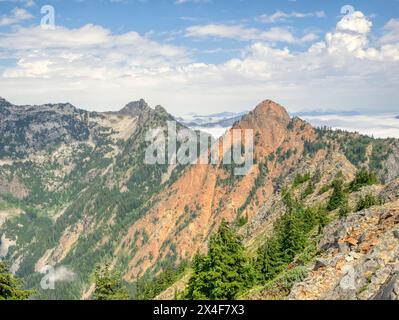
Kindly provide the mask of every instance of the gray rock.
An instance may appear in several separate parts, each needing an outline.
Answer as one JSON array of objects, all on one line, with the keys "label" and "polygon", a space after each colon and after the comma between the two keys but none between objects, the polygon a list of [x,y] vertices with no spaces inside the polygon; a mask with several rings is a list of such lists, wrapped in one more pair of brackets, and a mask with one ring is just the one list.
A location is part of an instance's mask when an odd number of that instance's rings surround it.
[{"label": "gray rock", "polygon": [[394,291],[395,286],[397,281],[398,281],[398,275],[394,274],[382,285],[380,289],[372,299],[373,300],[389,300],[396,299],[396,295]]},{"label": "gray rock", "polygon": [[396,282],[393,289],[394,293],[399,296],[399,280],[397,281]]},{"label": "gray rock", "polygon": [[379,264],[374,260],[367,260],[362,266],[363,271],[366,272],[374,272],[379,269]]},{"label": "gray rock", "polygon": [[315,265],[313,269],[315,271],[321,268],[327,267],[328,263],[326,260],[322,259],[317,259],[315,263]]},{"label": "gray rock", "polygon": [[394,237],[399,240],[399,230],[394,230],[393,233]]},{"label": "gray rock", "polygon": [[366,238],[366,234],[364,232],[358,239],[358,243],[360,244],[364,242]]},{"label": "gray rock", "polygon": [[340,253],[346,253],[350,252],[350,245],[349,247],[348,243],[344,242],[346,243],[338,243],[338,248]]},{"label": "gray rock", "polygon": [[380,223],[384,220],[386,220],[394,216],[393,215],[391,212],[382,212],[381,216],[380,217],[379,223]]}]

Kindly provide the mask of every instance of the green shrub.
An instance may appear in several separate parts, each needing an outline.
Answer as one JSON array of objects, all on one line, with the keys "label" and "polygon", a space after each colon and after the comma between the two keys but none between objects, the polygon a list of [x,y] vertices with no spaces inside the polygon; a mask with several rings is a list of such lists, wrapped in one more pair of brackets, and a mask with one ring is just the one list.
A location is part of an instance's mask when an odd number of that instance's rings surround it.
[{"label": "green shrub", "polygon": [[359,199],[357,204],[356,211],[361,211],[369,208],[376,205],[380,205],[382,202],[381,200],[374,196],[370,194],[367,195],[363,197],[363,196]]},{"label": "green shrub", "polygon": [[302,174],[297,174],[295,178],[294,177],[293,186],[294,188],[310,180],[311,178],[311,177],[310,173],[309,173]]},{"label": "green shrub", "polygon": [[237,227],[241,227],[247,224],[248,222],[248,218],[246,215],[245,217],[241,215],[237,218],[235,225],[236,224]]},{"label": "green shrub", "polygon": [[281,277],[280,281],[283,287],[288,294],[292,289],[293,285],[304,280],[306,277],[308,273],[308,271],[306,267],[301,266],[293,269],[289,270]]},{"label": "green shrub", "polygon": [[362,169],[362,170],[357,171],[355,179],[351,182],[349,186],[349,190],[352,192],[359,191],[362,187],[367,186],[369,186],[377,183],[378,182],[376,174],[374,172],[370,172],[366,170]]},{"label": "green shrub", "polygon": [[307,186],[302,195],[301,194],[302,199],[304,199],[308,196],[314,193],[315,189],[314,191],[314,186],[312,182],[310,180]]},{"label": "green shrub", "polygon": [[329,191],[330,190],[330,186],[329,185],[325,185],[320,188],[322,189],[320,189],[318,194],[321,195]]},{"label": "green shrub", "polygon": [[145,278],[138,280],[136,284],[136,290],[137,294],[136,298],[140,300],[152,300],[161,293],[168,288],[180,278],[185,271],[187,267],[187,262],[183,262],[179,267],[177,267],[170,265],[165,266],[162,272],[155,277],[149,280]]},{"label": "green shrub", "polygon": [[344,203],[339,209],[339,216],[340,218],[344,218],[347,217],[350,210],[348,203],[349,202]]},{"label": "green shrub", "polygon": [[316,140],[318,141],[313,142],[306,140],[304,143],[304,154],[307,155],[307,154],[311,156],[315,155],[318,151],[324,148],[325,146],[323,142]]}]

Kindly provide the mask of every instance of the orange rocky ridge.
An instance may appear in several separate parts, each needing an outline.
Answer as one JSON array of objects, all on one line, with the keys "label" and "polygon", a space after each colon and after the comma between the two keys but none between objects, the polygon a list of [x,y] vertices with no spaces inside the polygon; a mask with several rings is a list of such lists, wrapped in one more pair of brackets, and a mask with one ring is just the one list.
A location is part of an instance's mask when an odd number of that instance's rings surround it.
[{"label": "orange rocky ridge", "polygon": [[[154,200],[155,204],[144,216],[131,226],[128,233],[124,238],[116,253],[124,253],[132,257],[129,263],[129,267],[125,275],[126,280],[133,281],[156,263],[174,252],[177,256],[177,263],[183,259],[191,259],[197,251],[206,249],[206,242],[224,218],[231,223],[236,219],[240,208],[245,204],[251,193],[255,194],[243,210],[242,215],[250,220],[257,214],[261,205],[272,196],[275,190],[273,184],[274,179],[287,174],[299,161],[303,153],[305,140],[312,141],[316,138],[315,130],[311,126],[299,119],[291,119],[283,107],[272,101],[266,100],[259,105],[231,129],[253,129],[255,142],[254,155],[258,162],[267,163],[269,173],[264,182],[258,187],[254,185],[259,174],[259,164],[255,163],[247,175],[237,179],[233,185],[226,185],[219,183],[228,177],[222,166],[206,165],[195,165],[189,166],[184,174],[168,189],[156,196]],[[283,154],[289,151],[295,150],[291,157],[279,162],[277,152]],[[273,160],[267,161],[267,157],[272,153],[276,155]],[[132,246],[138,248],[136,252],[131,251]],[[144,239],[144,234],[148,235],[148,239]]]}]

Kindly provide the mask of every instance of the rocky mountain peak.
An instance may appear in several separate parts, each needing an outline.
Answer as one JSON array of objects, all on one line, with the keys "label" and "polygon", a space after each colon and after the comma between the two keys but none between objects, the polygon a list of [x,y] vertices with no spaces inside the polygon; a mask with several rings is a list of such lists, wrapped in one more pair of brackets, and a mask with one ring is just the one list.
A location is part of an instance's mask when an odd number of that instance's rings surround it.
[{"label": "rocky mountain peak", "polygon": [[252,111],[252,112],[254,116],[268,117],[269,118],[280,119],[284,121],[290,121],[290,117],[288,113],[284,107],[277,103],[271,100],[266,100],[262,102]]},{"label": "rocky mountain peak", "polygon": [[291,119],[288,113],[284,107],[275,102],[271,100],[265,100],[256,106],[255,108],[242,118],[242,120],[237,123],[235,127],[245,128],[249,128],[257,130],[264,131],[266,137],[271,133],[274,135],[269,138],[272,140],[276,140],[277,131],[279,132],[278,135],[283,134],[288,124],[290,123]]},{"label": "rocky mountain peak", "polygon": [[139,99],[141,100],[131,102],[127,104],[124,108],[119,111],[119,113],[125,115],[129,115],[136,116],[144,112],[147,112],[151,110],[151,109],[144,99]]}]

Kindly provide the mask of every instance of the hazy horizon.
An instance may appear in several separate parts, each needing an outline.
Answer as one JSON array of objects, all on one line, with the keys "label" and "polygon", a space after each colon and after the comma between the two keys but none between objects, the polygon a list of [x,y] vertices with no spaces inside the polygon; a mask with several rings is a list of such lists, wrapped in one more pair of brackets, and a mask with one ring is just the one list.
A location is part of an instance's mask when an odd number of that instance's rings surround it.
[{"label": "hazy horizon", "polygon": [[[352,132],[358,132],[369,136],[373,136],[377,138],[399,138],[399,119],[394,118],[399,115],[399,111],[396,113],[364,113],[354,110],[347,110],[343,111],[322,109],[293,112],[289,112],[289,107],[284,106],[291,116],[298,116],[316,127],[321,127],[325,126]],[[197,126],[192,126],[192,128],[201,130],[211,134],[215,137],[220,137],[229,126],[217,126],[213,128],[209,128],[199,125]],[[168,108],[162,105],[164,108],[176,118],[181,118],[189,122],[191,116],[206,117],[217,114],[213,112],[209,114],[192,112],[187,114],[177,114],[169,112]],[[230,110],[221,110],[217,113],[229,112],[238,115],[244,112],[248,112],[256,107],[257,103],[251,108],[243,108],[243,112],[233,112]],[[112,108],[98,112],[118,111],[126,105],[116,108]],[[74,105],[79,110],[84,108]],[[14,103],[3,97],[2,98],[12,103]],[[46,104],[58,104],[50,102]],[[69,103],[67,102],[57,102],[60,103]],[[150,105],[153,109],[155,106]]]}]

